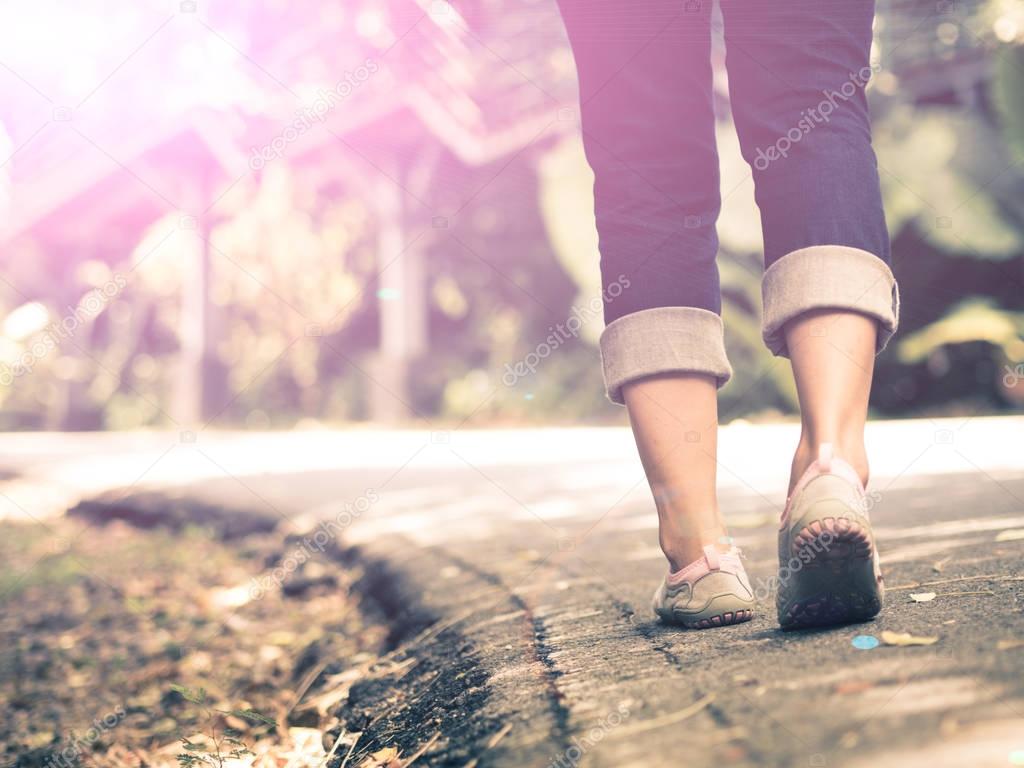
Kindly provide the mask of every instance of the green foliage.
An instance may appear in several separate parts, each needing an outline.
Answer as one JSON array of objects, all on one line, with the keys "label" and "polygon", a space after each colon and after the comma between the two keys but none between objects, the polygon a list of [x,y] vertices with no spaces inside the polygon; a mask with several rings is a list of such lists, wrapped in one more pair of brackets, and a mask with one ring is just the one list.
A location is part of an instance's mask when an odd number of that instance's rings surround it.
[{"label": "green foliage", "polygon": [[173,683],[170,687],[172,691],[179,693],[185,700],[195,704],[205,704],[206,698],[206,692],[204,688],[192,689]]},{"label": "green foliage", "polygon": [[1017,161],[1024,160],[1024,90],[1021,86],[1021,81],[1024,76],[1024,45],[1008,45],[1000,48],[994,57],[994,71],[992,83],[992,95],[999,114],[1000,124],[1007,144],[1016,154]]},{"label": "green foliage", "polygon": [[252,722],[270,725],[276,725],[276,720],[251,709],[242,709],[240,710],[231,710],[229,714],[248,720]]},{"label": "green foliage", "polygon": [[[995,114],[958,107],[917,107],[902,103],[889,112],[876,131],[887,210],[894,233],[910,226],[935,247],[937,257],[944,253],[981,260],[1011,261],[1003,274],[1020,284],[1024,255],[1024,200],[1019,193],[1024,182],[1024,91],[1019,87],[1024,70],[1024,39],[1008,39],[1007,31],[1019,30],[1024,17],[1019,4],[992,0],[982,17],[991,29],[978,32],[984,40],[994,30],[1004,43],[992,43],[992,74],[988,87]],[[1011,369],[1024,361],[1024,315],[1022,302],[999,302],[985,295],[964,296],[948,285],[949,306],[935,320],[904,334],[897,341],[896,358],[901,365],[925,365],[932,376],[944,376],[944,366],[930,364],[943,358],[946,348],[957,347],[971,351],[977,365]],[[1013,404],[1004,387],[1000,396]]]},{"label": "green foliage", "polygon": [[943,346],[981,341],[986,342],[999,349],[1009,360],[1024,360],[1024,312],[1012,312],[1000,309],[990,300],[972,296],[957,304],[941,319],[901,339],[898,345],[899,360],[908,363],[922,362]]},{"label": "green foliage", "polygon": [[991,182],[1001,168],[1005,168],[1005,151],[998,140],[994,128],[977,115],[949,107],[918,107],[901,103],[876,124],[876,146],[890,232],[897,233],[905,226],[914,225],[925,238],[941,251],[970,252],[981,258],[1006,259],[1020,252],[1024,239],[1020,226],[1003,212]]},{"label": "green foliage", "polygon": [[215,708],[209,704],[206,690],[202,688],[194,689],[178,684],[173,684],[169,687],[189,702],[201,708],[209,736],[201,742],[182,737],[181,741],[183,750],[176,757],[181,768],[223,768],[225,761],[238,759],[255,753],[246,746],[242,739],[243,733],[234,728],[217,728],[218,715],[230,715],[258,724],[276,727],[276,720],[249,708],[226,710]]},{"label": "green foliage", "polygon": [[[595,267],[599,261],[598,238],[593,215],[593,174],[585,158],[581,140],[575,136],[562,142],[543,157],[538,166],[538,188],[539,208],[554,256],[579,287],[577,302],[583,302],[600,293],[601,288],[599,271]],[[600,324],[588,324],[582,336],[592,342],[596,342],[601,330]]]}]

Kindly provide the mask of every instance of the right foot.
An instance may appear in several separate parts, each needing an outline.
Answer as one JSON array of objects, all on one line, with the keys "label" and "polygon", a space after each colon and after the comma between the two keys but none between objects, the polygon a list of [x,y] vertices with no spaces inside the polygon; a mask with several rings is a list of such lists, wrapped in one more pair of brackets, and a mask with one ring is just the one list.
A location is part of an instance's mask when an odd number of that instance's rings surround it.
[{"label": "right foot", "polygon": [[666,576],[653,597],[653,610],[664,622],[680,624],[689,628],[701,629],[744,622],[752,619],[754,604],[753,593],[741,562],[738,549],[733,547],[726,553],[720,553],[713,544],[704,547],[704,556],[680,570]]},{"label": "right foot", "polygon": [[884,591],[874,539],[869,521],[866,495],[858,474],[846,461],[833,457],[830,444],[821,444],[818,456],[798,482],[787,503],[779,533],[779,583],[777,597],[778,620],[783,629],[841,624],[873,618],[881,609]]}]

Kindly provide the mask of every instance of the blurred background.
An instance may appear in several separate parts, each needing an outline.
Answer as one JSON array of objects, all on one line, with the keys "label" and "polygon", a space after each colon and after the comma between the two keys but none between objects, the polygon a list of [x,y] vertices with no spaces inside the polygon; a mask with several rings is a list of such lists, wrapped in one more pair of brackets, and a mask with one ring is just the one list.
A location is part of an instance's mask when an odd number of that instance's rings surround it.
[{"label": "blurred background", "polygon": [[[305,4],[266,0],[237,4],[152,0],[130,4],[97,0],[84,6],[36,0],[0,33],[0,430],[103,430],[168,427],[188,423],[260,429],[366,420],[401,423],[423,418],[487,424],[608,422],[622,415],[604,400],[596,342],[602,327],[590,173],[582,153],[573,62],[553,0],[384,0]],[[1024,405],[1024,6],[1017,0],[880,0],[869,96],[903,309],[901,334],[882,356],[871,402],[882,416],[1002,412]],[[795,396],[788,365],[770,357],[760,342],[760,231],[749,169],[741,159],[729,112],[721,43],[714,56],[724,205],[719,227],[727,341],[736,376],[722,392],[723,419],[771,417],[794,412]]]}]

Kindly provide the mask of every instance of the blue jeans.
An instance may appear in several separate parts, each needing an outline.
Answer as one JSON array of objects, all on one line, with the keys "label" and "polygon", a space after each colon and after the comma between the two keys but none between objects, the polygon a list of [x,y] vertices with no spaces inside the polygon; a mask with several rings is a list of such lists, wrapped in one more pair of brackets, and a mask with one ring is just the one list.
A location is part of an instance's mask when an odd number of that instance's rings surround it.
[{"label": "blue jeans", "polygon": [[[584,149],[595,176],[595,214],[599,236],[607,329],[601,341],[609,396],[621,403],[620,385],[633,378],[670,371],[704,371],[724,383],[731,373],[721,339],[716,222],[721,206],[715,127],[716,96],[712,84],[710,0],[559,0],[578,70]],[[879,349],[896,328],[897,290],[889,268],[890,254],[864,89],[871,74],[869,62],[874,6],[872,0],[721,0],[730,102],[744,158],[751,165],[764,240],[765,341],[776,354],[786,354],[782,325],[805,310],[826,307],[859,311],[879,319]]]}]

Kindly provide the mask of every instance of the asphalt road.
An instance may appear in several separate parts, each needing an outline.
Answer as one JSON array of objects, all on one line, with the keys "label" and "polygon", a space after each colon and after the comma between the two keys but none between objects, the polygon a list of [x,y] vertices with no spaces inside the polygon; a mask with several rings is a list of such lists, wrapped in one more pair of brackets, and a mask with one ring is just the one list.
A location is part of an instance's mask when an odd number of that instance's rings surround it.
[{"label": "asphalt road", "polygon": [[[167,514],[262,519],[296,534],[292,547],[314,549],[365,571],[365,593],[395,626],[396,659],[412,660],[403,673],[388,672],[353,690],[345,712],[372,742],[400,741],[407,753],[440,734],[418,761],[425,765],[551,765],[998,766],[1024,763],[1024,419],[958,420],[874,425],[868,439],[874,462],[872,513],[889,594],[882,616],[874,622],[811,632],[783,633],[777,627],[772,600],[776,523],[794,428],[735,425],[721,435],[722,506],[762,600],[753,622],[701,632],[662,627],[649,612],[649,598],[663,570],[649,495],[626,430],[370,432],[263,435],[72,436],[69,442],[38,436],[15,438],[4,466],[25,476],[9,482],[4,509],[7,516],[51,515],[63,500],[121,486],[114,506],[130,509],[133,499],[176,498]],[[855,648],[854,637],[881,638],[884,631],[938,638],[932,645]],[[274,589],[289,577],[286,569],[253,576],[252,589]],[[45,476],[61,494],[31,497]],[[909,595],[928,592],[936,598],[916,603]]]}]

